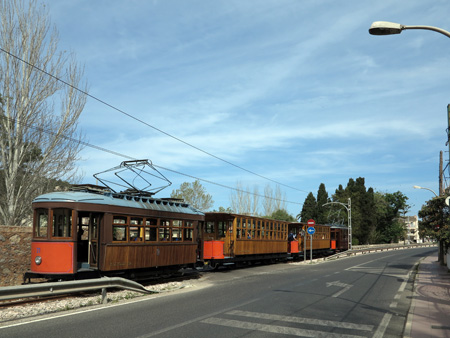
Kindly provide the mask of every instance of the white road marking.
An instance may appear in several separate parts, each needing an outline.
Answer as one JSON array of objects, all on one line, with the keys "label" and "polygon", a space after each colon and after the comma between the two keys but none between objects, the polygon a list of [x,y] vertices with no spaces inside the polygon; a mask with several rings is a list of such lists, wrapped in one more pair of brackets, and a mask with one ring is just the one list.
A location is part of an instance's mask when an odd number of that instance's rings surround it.
[{"label": "white road marking", "polygon": [[334,286],[342,287],[343,289],[339,291],[331,296],[335,298],[339,296],[350,289],[353,285],[343,283],[339,281],[335,281],[333,282],[327,282],[326,285],[327,287]]},{"label": "white road marking", "polygon": [[372,338],[383,338],[388,325],[393,314],[387,313],[383,316],[383,318],[375,333]]},{"label": "white road marking", "polygon": [[309,318],[286,316],[264,313],[253,312],[247,311],[235,310],[225,313],[228,315],[232,315],[272,320],[296,323],[316,325],[325,326],[331,326],[337,328],[352,329],[357,330],[368,331],[372,331],[375,327],[372,325],[357,324],[346,322],[342,322]]},{"label": "white road marking", "polygon": [[267,332],[279,334],[291,335],[305,337],[318,337],[341,338],[363,338],[364,336],[351,335],[343,334],[338,334],[330,332],[311,330],[280,326],[255,323],[241,321],[235,320],[230,320],[212,317],[202,321],[202,323],[245,329],[249,330]]}]

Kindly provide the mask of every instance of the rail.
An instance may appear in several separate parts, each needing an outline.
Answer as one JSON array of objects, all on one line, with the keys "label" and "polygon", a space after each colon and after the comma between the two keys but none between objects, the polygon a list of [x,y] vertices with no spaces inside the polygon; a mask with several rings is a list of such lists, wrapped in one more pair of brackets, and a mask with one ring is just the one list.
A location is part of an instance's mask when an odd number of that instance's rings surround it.
[{"label": "rail", "polygon": [[354,256],[358,254],[364,254],[373,252],[395,250],[406,249],[428,247],[433,247],[437,246],[437,243],[423,243],[419,244],[396,244],[374,245],[366,245],[354,246],[352,247],[357,249],[350,250],[338,253],[334,255],[323,258],[324,261],[338,259],[344,257]]},{"label": "rail", "polygon": [[102,303],[106,303],[107,299],[107,295],[106,290],[109,288],[119,288],[147,294],[155,293],[146,289],[139,283],[122,278],[116,277],[111,278],[107,277],[93,279],[74,281],[54,282],[5,287],[0,287],[0,301],[36,297],[45,297],[55,295],[60,295],[87,291],[102,290]]}]

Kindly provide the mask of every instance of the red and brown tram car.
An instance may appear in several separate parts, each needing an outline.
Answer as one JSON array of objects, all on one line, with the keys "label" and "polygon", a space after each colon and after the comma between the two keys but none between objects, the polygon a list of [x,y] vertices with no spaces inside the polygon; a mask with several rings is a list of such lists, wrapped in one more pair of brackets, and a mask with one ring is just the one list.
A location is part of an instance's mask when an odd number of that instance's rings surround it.
[{"label": "red and brown tram car", "polygon": [[331,249],[335,252],[339,252],[348,250],[349,246],[348,231],[348,227],[344,226],[337,225],[333,225],[332,227],[331,225]]},{"label": "red and brown tram car", "polygon": [[[309,257],[311,250],[311,235],[307,233],[308,225],[305,223],[298,222],[300,223],[290,223],[288,227],[290,233],[294,235],[296,241],[298,241],[298,245],[293,246],[291,241],[290,248],[290,253],[293,258],[297,257],[305,252]],[[330,249],[330,243],[331,233],[329,225],[323,225],[317,224],[313,227],[315,228],[315,232],[312,236],[312,248],[313,254],[322,254],[329,253]],[[295,248],[298,247],[298,250]]]},{"label": "red and brown tram car", "polygon": [[231,264],[248,263],[254,261],[269,261],[286,260],[288,256],[287,251],[288,222],[228,213],[205,213],[205,219],[204,228],[202,232],[201,251],[201,258],[205,263],[215,267],[222,265]]},{"label": "red and brown tram car", "polygon": [[79,187],[77,191],[55,192],[38,196],[33,202],[33,231],[31,265],[31,271],[26,274],[24,278],[73,279],[83,274],[98,275],[110,275],[127,273],[132,276],[151,271],[169,270],[173,271],[184,267],[195,266],[197,259],[197,235],[205,214],[184,203],[144,196],[111,193],[103,187],[91,186]]}]

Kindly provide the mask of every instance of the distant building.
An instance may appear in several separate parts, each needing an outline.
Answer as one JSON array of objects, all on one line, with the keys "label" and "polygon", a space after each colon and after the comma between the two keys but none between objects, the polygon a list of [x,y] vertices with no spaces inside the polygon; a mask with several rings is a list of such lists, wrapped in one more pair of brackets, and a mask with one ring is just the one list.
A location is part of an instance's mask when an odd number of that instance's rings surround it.
[{"label": "distant building", "polygon": [[419,237],[419,233],[418,218],[415,214],[415,216],[405,216],[400,218],[404,223],[405,224],[406,232],[406,241],[407,241],[412,244],[415,243],[421,243],[421,239]]}]

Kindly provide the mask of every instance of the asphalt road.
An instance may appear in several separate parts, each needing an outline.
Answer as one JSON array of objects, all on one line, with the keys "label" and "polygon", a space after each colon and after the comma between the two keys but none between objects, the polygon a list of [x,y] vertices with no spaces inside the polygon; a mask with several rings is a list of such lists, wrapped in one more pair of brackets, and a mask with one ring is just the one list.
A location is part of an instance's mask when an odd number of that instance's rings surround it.
[{"label": "asphalt road", "polygon": [[414,266],[421,258],[436,252],[436,248],[424,248],[382,252],[316,264],[279,264],[207,273],[191,288],[163,295],[141,297],[131,301],[64,312],[49,316],[31,318],[16,324],[0,328],[0,337],[31,337],[35,338],[62,337],[206,337],[210,338],[235,337],[401,337],[411,301]]}]

